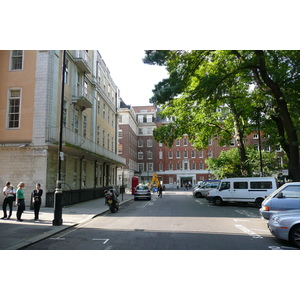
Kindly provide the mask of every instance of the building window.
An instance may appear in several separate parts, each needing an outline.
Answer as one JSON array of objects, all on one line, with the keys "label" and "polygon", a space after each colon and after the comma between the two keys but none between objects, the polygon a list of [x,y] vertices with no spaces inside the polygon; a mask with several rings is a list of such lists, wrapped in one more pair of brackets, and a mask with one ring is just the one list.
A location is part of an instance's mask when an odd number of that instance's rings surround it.
[{"label": "building window", "polygon": [[138,141],[138,147],[143,147],[143,141],[144,140],[140,139]]},{"label": "building window", "polygon": [[163,171],[163,164],[161,162],[159,165],[159,170],[162,171]]},{"label": "building window", "polygon": [[21,96],[21,90],[19,89],[13,89],[9,90],[9,103],[8,108],[9,106],[8,115],[8,128],[11,129],[15,129],[20,128],[20,116]]},{"label": "building window", "polygon": [[188,158],[188,151],[184,151],[184,158]]},{"label": "building window", "polygon": [[153,129],[151,128],[147,128],[147,133],[148,135],[152,135],[153,131]]},{"label": "building window", "polygon": [[106,105],[107,104],[103,103],[103,118],[105,121],[106,117]]},{"label": "building window", "polygon": [[184,170],[188,170],[189,168],[188,167],[188,163],[186,161],[184,164]]},{"label": "building window", "polygon": [[163,152],[161,151],[159,151],[159,159],[163,159]]},{"label": "building window", "polygon": [[149,139],[147,141],[147,147],[152,147],[153,143],[153,140]]},{"label": "building window", "polygon": [[63,126],[66,127],[67,127],[67,115],[68,101],[66,100],[64,100],[63,111]]},{"label": "building window", "polygon": [[11,66],[10,70],[22,70],[23,68],[23,50],[12,50],[11,53]]},{"label": "building window", "polygon": [[69,61],[70,60],[66,59],[65,64],[65,77],[64,82],[65,84],[69,84]]},{"label": "building window", "polygon": [[180,139],[177,139],[176,142],[176,146],[180,146]]},{"label": "building window", "polygon": [[83,136],[86,137],[87,135],[87,116],[85,113],[83,116]]},{"label": "building window", "polygon": [[149,123],[153,122],[153,118],[152,115],[147,115],[147,122]]},{"label": "building window", "polygon": [[176,158],[180,158],[180,151],[176,151]]},{"label": "building window", "polygon": [[191,152],[191,157],[194,158],[195,158],[195,151],[193,149]]},{"label": "building window", "polygon": [[138,123],[143,123],[144,118],[143,115],[138,115]]},{"label": "building window", "polygon": [[142,135],[143,135],[143,128],[139,128],[138,132],[139,130],[139,133],[137,134]]},{"label": "building window", "polygon": [[147,158],[149,159],[153,159],[153,155],[152,151],[147,151]]},{"label": "building window", "polygon": [[102,146],[105,147],[105,139],[106,133],[104,129],[103,131],[102,142]]},{"label": "building window", "polygon": [[200,150],[199,153],[199,158],[203,158],[203,150]]},{"label": "building window", "polygon": [[181,169],[181,167],[180,163],[177,163],[176,165],[176,169],[179,170]]},{"label": "building window", "polygon": [[97,144],[100,145],[100,127],[101,126],[97,125]]},{"label": "building window", "polygon": [[138,160],[143,160],[143,152],[138,152]]},{"label": "building window", "polygon": [[168,155],[170,160],[171,159],[173,158],[173,151],[169,151],[168,153],[170,153]]},{"label": "building window", "polygon": [[147,171],[153,171],[153,163],[147,163]]},{"label": "building window", "polygon": [[258,139],[259,137],[260,136],[256,133],[257,134],[253,134],[253,139]]},{"label": "building window", "polygon": [[171,162],[169,165],[169,170],[173,170],[173,164]]},{"label": "building window", "polygon": [[196,164],[194,163],[192,163],[192,170],[196,170]]},{"label": "building window", "polygon": [[188,142],[187,138],[184,138],[183,145],[186,146],[188,145]]},{"label": "building window", "polygon": [[200,163],[199,168],[200,166],[200,170],[204,170],[204,163]]}]

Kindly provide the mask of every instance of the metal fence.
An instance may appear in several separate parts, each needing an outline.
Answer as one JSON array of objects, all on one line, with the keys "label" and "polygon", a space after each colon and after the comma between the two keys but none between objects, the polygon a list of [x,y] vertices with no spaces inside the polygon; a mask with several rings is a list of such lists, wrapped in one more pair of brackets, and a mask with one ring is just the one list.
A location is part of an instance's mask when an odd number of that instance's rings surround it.
[{"label": "metal fence", "polygon": [[[67,206],[95,199],[104,197],[104,190],[111,188],[112,188],[112,186],[108,186],[108,187],[95,188],[87,189],[69,190],[63,191],[63,201],[62,206]],[[47,193],[46,194],[46,207],[54,207],[54,192],[49,192]]]}]

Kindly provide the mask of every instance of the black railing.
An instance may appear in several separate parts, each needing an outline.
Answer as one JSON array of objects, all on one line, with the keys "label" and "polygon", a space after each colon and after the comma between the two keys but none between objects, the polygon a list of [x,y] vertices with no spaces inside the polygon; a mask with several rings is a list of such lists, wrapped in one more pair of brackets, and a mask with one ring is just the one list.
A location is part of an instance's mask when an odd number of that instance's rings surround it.
[{"label": "black railing", "polygon": [[[107,188],[112,188],[112,186],[108,186],[108,187],[95,188],[87,189],[69,190],[63,191],[63,206],[67,206],[95,199],[104,197],[104,190],[109,189]],[[46,194],[46,207],[54,207],[54,192],[49,192],[47,193]]]}]

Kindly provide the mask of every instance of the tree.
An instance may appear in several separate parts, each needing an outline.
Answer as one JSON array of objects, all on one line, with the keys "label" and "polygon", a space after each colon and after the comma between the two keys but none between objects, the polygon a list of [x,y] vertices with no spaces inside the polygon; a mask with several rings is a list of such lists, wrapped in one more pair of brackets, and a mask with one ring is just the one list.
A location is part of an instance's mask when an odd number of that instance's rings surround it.
[{"label": "tree", "polygon": [[[244,137],[252,131],[259,125],[262,131],[270,135],[270,141],[280,144],[288,156],[290,175],[295,180],[300,180],[299,147],[299,110],[295,109],[299,106],[300,72],[300,51],[294,51],[212,51],[204,50],[186,51],[148,50],[143,62],[151,64],[166,65],[170,77],[155,85],[154,94],[150,101],[156,105],[162,105],[162,115],[175,118],[174,123],[157,129],[154,134],[155,138],[170,145],[172,140],[180,137],[184,133],[188,134],[196,146],[203,148],[207,144],[208,138],[220,136],[223,143],[234,137],[237,143],[240,155],[242,174],[251,174],[247,161],[243,141]],[[220,110],[227,113],[226,117],[220,117]]]},{"label": "tree", "polygon": [[[221,152],[218,158],[210,158],[205,161],[208,166],[208,170],[211,170],[216,177],[220,179],[227,177],[239,177],[243,176],[240,169],[240,161],[237,147],[230,150]],[[271,176],[281,171],[278,165],[277,161],[278,157],[275,151],[270,152],[262,151],[263,161],[263,176]],[[246,151],[249,165],[253,171],[253,176],[260,176],[260,169],[261,169],[259,157],[259,152],[251,146],[247,146]]]}]

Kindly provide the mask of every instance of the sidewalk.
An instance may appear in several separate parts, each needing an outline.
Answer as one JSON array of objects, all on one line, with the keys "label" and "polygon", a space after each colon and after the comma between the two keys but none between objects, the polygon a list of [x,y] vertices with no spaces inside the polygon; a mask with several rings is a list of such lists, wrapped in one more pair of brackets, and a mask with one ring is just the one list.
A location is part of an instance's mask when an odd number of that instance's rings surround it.
[{"label": "sidewalk", "polygon": [[[12,216],[10,220],[5,219],[5,220],[0,219],[0,250],[17,250],[43,239],[51,236],[70,227],[75,226],[88,220],[110,209],[105,204],[105,197],[84,202],[63,208],[62,215],[63,225],[59,226],[53,226],[52,222],[54,218],[54,208],[42,207],[41,208],[38,221],[34,221],[34,212],[27,207],[26,208],[22,215],[23,222],[16,222],[16,208],[14,205]],[[122,200],[122,194],[118,197],[120,205],[134,198],[132,194],[123,194],[123,203]],[[4,216],[1,206],[0,217]]]}]

